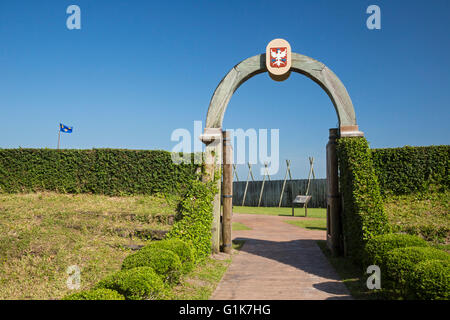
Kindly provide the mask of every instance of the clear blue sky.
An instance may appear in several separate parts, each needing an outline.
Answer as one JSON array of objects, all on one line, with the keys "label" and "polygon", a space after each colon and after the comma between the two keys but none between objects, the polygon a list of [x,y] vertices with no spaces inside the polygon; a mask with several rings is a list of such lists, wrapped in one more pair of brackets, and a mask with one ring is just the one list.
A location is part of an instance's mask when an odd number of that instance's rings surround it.
[{"label": "clear blue sky", "polygon": [[[360,128],[374,148],[413,145],[449,144],[450,58],[450,0],[416,1],[357,0],[353,1],[195,1],[150,1],[74,0],[41,1],[1,0],[0,8],[0,148],[56,148],[58,123],[74,126],[74,133],[62,135],[62,148],[83,148],[172,149],[175,143],[169,140],[172,131],[177,128],[193,129],[193,120],[204,120],[212,93],[224,75],[239,61],[264,51],[268,42],[275,38],[286,38],[291,44],[292,50],[323,62],[339,76],[352,98]],[[273,82],[267,74],[261,74],[248,81],[234,94],[224,119],[224,128],[280,128],[280,154],[282,165],[278,177],[284,177],[284,159],[291,159],[294,178],[306,177],[308,170],[307,156],[315,156],[317,176],[325,177],[325,146],[328,139],[328,129],[337,125],[337,118],[330,99],[320,87],[302,75],[294,74],[284,83]],[[81,7],[81,30],[67,30],[66,25],[66,9],[71,3]],[[381,30],[367,30],[366,25],[366,9],[371,3],[381,7]],[[240,168],[239,173],[242,180],[246,175],[246,168]]]}]

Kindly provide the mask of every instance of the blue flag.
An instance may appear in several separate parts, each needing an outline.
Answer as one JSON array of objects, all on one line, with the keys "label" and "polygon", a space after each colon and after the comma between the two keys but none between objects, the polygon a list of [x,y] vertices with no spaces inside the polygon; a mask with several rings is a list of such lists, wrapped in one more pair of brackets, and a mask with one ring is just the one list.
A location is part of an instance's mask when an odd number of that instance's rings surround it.
[{"label": "blue flag", "polygon": [[64,125],[60,123],[60,131],[66,133],[72,133],[73,127],[69,127]]}]

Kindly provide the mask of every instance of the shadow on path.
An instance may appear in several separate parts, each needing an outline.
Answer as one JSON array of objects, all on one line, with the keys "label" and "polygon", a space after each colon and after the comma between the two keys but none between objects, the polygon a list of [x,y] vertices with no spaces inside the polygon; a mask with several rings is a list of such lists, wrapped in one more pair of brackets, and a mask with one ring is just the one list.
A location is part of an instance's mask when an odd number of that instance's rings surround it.
[{"label": "shadow on path", "polygon": [[315,240],[309,240],[301,239],[281,242],[241,237],[236,238],[236,240],[246,241],[240,250],[241,251],[269,259],[288,265],[305,272],[316,276],[338,280],[337,275],[333,269],[329,268],[328,261],[324,264],[324,259],[327,259],[322,253]]},{"label": "shadow on path", "polygon": [[285,222],[285,220],[295,220],[299,219],[279,216],[266,216],[242,214],[234,214],[232,222],[239,222],[252,229],[233,231],[233,239],[245,241],[238,254],[234,256],[230,266],[213,294],[212,299],[235,300],[271,300],[275,299],[284,300],[294,300],[351,299],[349,292],[315,241],[326,239],[326,233],[321,230],[308,230]]}]

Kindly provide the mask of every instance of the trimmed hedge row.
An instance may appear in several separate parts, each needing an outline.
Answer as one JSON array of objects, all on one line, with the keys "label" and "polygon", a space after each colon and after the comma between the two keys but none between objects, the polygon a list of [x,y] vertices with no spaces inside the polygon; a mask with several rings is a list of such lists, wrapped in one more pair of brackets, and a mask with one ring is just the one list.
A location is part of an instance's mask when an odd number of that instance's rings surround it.
[{"label": "trimmed hedge row", "polygon": [[122,267],[123,270],[131,269],[144,266],[151,267],[163,280],[174,284],[178,283],[181,275],[181,263],[179,257],[172,251],[161,249],[155,246],[142,249],[135,253],[126,257],[123,262]]},{"label": "trimmed hedge row", "polygon": [[150,267],[137,267],[137,268],[126,270],[122,270],[115,273],[102,280],[97,284],[96,288],[101,288],[114,290],[123,295],[127,300],[140,300],[144,299],[149,300],[159,300],[164,298],[166,293],[167,289],[163,281],[157,273]]},{"label": "trimmed hedge row", "polygon": [[196,180],[189,182],[185,195],[179,206],[179,214],[171,230],[166,236],[167,239],[178,239],[182,240],[192,247],[195,261],[199,261],[208,256],[211,252],[211,244],[212,236],[211,232],[212,222],[213,199],[217,191],[216,183],[212,181],[206,183]]},{"label": "trimmed hedge row", "polygon": [[340,186],[343,197],[343,221],[344,247],[347,255],[351,257],[359,265],[362,261],[365,243],[374,236],[388,233],[390,230],[387,217],[384,211],[380,190],[372,161],[372,157],[367,140],[363,137],[344,137],[337,140],[337,151],[340,174]]},{"label": "trimmed hedge row", "polygon": [[144,251],[148,249],[157,248],[171,251],[177,255],[180,261],[181,265],[181,271],[184,275],[189,272],[193,269],[194,265],[194,256],[193,252],[191,248],[188,244],[181,240],[177,239],[169,239],[164,241],[152,242],[146,247],[142,248]]},{"label": "trimmed hedge row", "polygon": [[430,186],[435,185],[439,188],[444,190],[450,188],[450,176],[449,172],[450,164],[450,145],[443,145],[441,146],[411,147],[407,146],[400,148],[372,149],[372,155],[375,169],[381,189],[383,194],[391,194],[398,195],[422,192],[429,190]]},{"label": "trimmed hedge row", "polygon": [[364,262],[366,266],[373,265],[378,265],[383,273],[385,269],[384,261],[386,261],[386,257],[388,253],[392,250],[397,248],[412,247],[412,246],[419,247],[428,247],[428,243],[423,239],[417,236],[405,234],[385,234],[374,237],[368,241],[365,247],[365,257]]},{"label": "trimmed hedge row", "polygon": [[[45,190],[69,193],[89,193],[111,195],[169,193],[177,193],[186,182],[196,178],[196,171],[200,165],[192,164],[174,164],[170,152],[162,151],[106,149],[76,150],[32,149],[0,149],[0,192],[10,193],[21,192],[32,192]],[[191,155],[192,160],[195,155]]]},{"label": "trimmed hedge row", "polygon": [[446,260],[450,263],[450,255],[442,250],[430,247],[406,247],[404,248],[399,248],[391,250],[386,256],[385,266],[388,278],[394,281],[401,286],[406,286],[413,269],[419,262],[430,260]]},{"label": "trimmed hedge row", "polygon": [[117,291],[109,289],[100,288],[98,289],[94,289],[80,292],[69,295],[63,298],[63,300],[125,300],[125,297],[117,292]]},{"label": "trimmed hedge row", "polygon": [[450,300],[450,263],[448,262],[437,260],[426,260],[428,261],[423,261],[416,265],[411,276],[410,288],[415,294],[417,298],[425,300]]},{"label": "trimmed hedge row", "polygon": [[373,264],[378,265],[381,271],[382,285],[384,291],[388,298],[399,299],[397,298],[410,299],[425,299],[429,300],[446,299],[450,298],[450,256],[447,252],[431,247],[421,237],[404,234],[388,234],[374,237],[368,241],[365,250],[366,259],[365,260],[366,266]]}]

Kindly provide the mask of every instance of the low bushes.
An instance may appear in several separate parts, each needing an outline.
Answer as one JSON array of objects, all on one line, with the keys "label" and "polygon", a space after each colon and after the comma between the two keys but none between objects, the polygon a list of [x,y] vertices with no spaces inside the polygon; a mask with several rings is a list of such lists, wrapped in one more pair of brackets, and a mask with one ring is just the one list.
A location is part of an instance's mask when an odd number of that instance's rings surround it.
[{"label": "low bushes", "polygon": [[65,300],[121,300],[125,299],[134,300],[139,300],[143,299],[156,300],[170,297],[169,288],[167,285],[173,285],[179,282],[180,277],[183,272],[187,273],[194,267],[192,250],[187,244],[180,240],[175,239],[152,242],[137,252],[126,257],[123,262],[121,271],[111,275],[98,283],[94,290],[88,291],[84,291],[64,297]]},{"label": "low bushes", "polygon": [[376,236],[368,241],[365,247],[365,255],[364,259],[365,267],[372,265],[378,265],[383,272],[385,268],[384,263],[386,259],[386,256],[392,249],[415,246],[416,247],[427,247],[428,243],[423,239],[417,236],[405,234],[386,234],[382,235]]},{"label": "low bushes", "polygon": [[125,300],[125,297],[116,291],[110,289],[102,288],[98,288],[100,289],[95,289],[87,291],[84,291],[72,294],[67,296],[62,299],[64,300]]},{"label": "low bushes", "polygon": [[374,237],[368,241],[365,247],[365,258],[364,256],[365,267],[373,264],[379,266],[381,271],[382,287],[382,294],[389,299],[446,299],[450,297],[450,255],[445,251],[429,246],[425,240],[417,236],[404,234],[387,234]]},{"label": "low bushes", "polygon": [[171,284],[175,284],[179,282],[182,266],[179,257],[172,251],[161,249],[155,246],[147,246],[137,252],[126,257],[123,262],[122,266],[122,270],[132,269],[139,267],[150,267],[164,280]]},{"label": "low bushes", "polygon": [[437,260],[427,260],[416,265],[410,278],[410,288],[417,298],[427,300],[446,300],[450,299],[450,263],[445,261]]},{"label": "low bushes", "polygon": [[132,269],[119,271],[111,275],[98,283],[96,288],[104,288],[114,290],[123,295],[126,299],[133,300],[138,300],[142,299],[149,300],[156,300],[163,299],[167,294],[167,289],[160,277],[151,267],[138,267]]},{"label": "low bushes", "polygon": [[191,248],[188,244],[181,240],[177,239],[167,239],[165,240],[152,242],[148,246],[143,248],[144,251],[148,248],[157,248],[174,252],[179,258],[181,263],[181,273],[185,274],[192,270],[194,266],[194,257],[193,252]]},{"label": "low bushes", "polygon": [[385,264],[387,269],[387,277],[402,284],[409,280],[408,276],[412,273],[413,268],[417,263],[428,260],[439,260],[450,261],[450,255],[442,250],[430,247],[407,247],[403,248],[392,249],[386,256],[386,260]]}]

